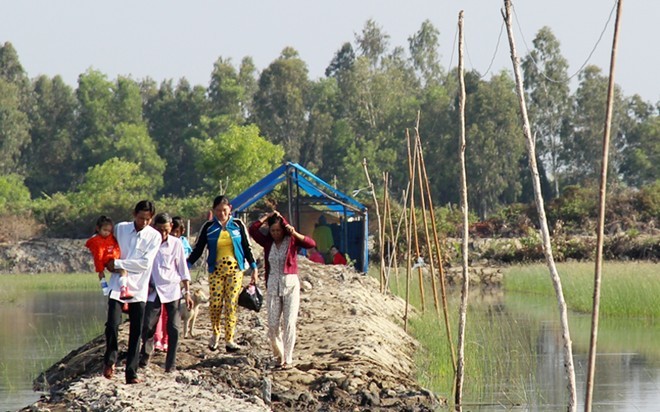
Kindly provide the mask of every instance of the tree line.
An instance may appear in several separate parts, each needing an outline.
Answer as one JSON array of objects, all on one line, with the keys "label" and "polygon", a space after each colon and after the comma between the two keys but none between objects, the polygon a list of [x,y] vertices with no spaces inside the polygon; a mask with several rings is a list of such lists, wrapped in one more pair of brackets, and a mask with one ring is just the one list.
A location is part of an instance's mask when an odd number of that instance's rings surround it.
[{"label": "tree line", "polygon": [[[427,20],[409,37],[407,47],[391,45],[387,32],[370,19],[352,41],[346,42],[331,56],[323,78],[310,79],[306,64],[295,50],[287,46],[269,66],[259,72],[249,56],[236,63],[220,56],[213,65],[208,86],[190,84],[185,78],[174,80],[133,79],[122,75],[113,80],[94,68],[79,75],[76,89],[66,84],[60,76],[29,78],[10,42],[0,46],[0,214],[30,214],[44,226],[75,234],[78,221],[103,211],[126,211],[137,198],[156,198],[184,213],[201,209],[222,186],[233,197],[284,161],[296,161],[349,194],[365,186],[362,158],[367,159],[372,177],[389,171],[392,194],[404,191],[408,178],[405,130],[419,124],[435,205],[458,204],[457,69],[447,69],[439,62],[439,30]],[[556,198],[568,187],[594,188],[597,183],[608,77],[597,66],[586,66],[578,75],[577,89],[571,91],[568,64],[550,27],[538,31],[531,50],[523,59],[525,86],[546,196]],[[487,77],[475,70],[466,73],[467,165],[470,203],[474,213],[484,218],[508,205],[533,201],[512,75],[506,70]],[[639,95],[625,96],[618,86],[615,92],[610,174],[613,185],[637,189],[660,186],[660,102],[645,102]]]}]

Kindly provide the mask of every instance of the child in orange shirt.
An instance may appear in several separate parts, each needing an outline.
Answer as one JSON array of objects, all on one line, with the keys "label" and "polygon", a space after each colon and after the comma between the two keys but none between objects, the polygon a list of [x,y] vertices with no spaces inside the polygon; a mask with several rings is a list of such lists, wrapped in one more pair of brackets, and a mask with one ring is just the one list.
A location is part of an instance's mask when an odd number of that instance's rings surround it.
[{"label": "child in orange shirt", "polygon": [[[99,280],[105,277],[104,272],[106,264],[112,259],[120,259],[120,249],[118,243],[113,234],[113,221],[108,217],[102,215],[97,220],[95,233],[92,237],[88,239],[85,245],[91,252],[94,260],[95,269],[98,274]],[[124,270],[119,270],[120,278],[120,299],[125,300],[132,299],[133,295],[128,291],[127,282],[127,272]]]}]

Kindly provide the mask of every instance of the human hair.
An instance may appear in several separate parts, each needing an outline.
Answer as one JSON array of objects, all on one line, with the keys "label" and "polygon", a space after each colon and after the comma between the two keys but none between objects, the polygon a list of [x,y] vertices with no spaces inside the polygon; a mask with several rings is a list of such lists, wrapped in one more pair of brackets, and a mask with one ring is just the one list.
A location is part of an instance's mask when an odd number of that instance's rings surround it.
[{"label": "human hair", "polygon": [[99,229],[104,226],[108,224],[113,226],[113,221],[110,217],[103,215],[101,215],[96,221],[95,232],[98,232]]},{"label": "human hair", "polygon": [[272,215],[268,217],[267,222],[269,227],[277,223],[279,223],[283,229],[284,227],[284,220],[282,216],[280,215]]},{"label": "human hair", "polygon": [[173,219],[172,218],[169,214],[164,212],[165,213],[160,213],[154,217],[154,224],[161,224],[172,223]]},{"label": "human hair", "polygon": [[134,213],[136,214],[142,211],[146,211],[151,213],[152,217],[155,214],[156,210],[154,205],[152,201],[146,200],[140,200],[136,205],[134,209]]},{"label": "human hair", "polygon": [[225,205],[231,205],[230,199],[226,196],[224,195],[220,195],[215,197],[212,208],[215,209],[218,205],[222,204]]},{"label": "human hair", "polygon": [[179,228],[179,227],[184,228],[185,228],[183,218],[180,216],[174,216],[176,217],[172,217],[172,230],[175,230]]}]

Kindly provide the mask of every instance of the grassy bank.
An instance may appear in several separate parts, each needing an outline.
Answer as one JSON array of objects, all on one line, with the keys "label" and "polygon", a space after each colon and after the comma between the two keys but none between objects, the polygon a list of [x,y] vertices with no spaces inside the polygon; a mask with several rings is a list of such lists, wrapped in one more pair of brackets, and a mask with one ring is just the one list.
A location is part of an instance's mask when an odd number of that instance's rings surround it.
[{"label": "grassy bank", "polygon": [[[553,338],[552,324],[558,320],[553,288],[546,267],[542,265],[513,266],[505,272],[504,282],[506,289],[484,291],[475,286],[471,286],[467,317],[464,401],[482,404],[531,405],[538,403],[539,390],[544,384],[544,376],[537,376],[537,372],[548,365],[539,365],[539,343]],[[632,262],[625,264],[606,264],[603,276],[599,349],[611,353],[634,351],[652,363],[660,361],[660,351],[655,348],[659,333],[655,331],[660,305],[660,276],[658,265]],[[416,270],[411,276],[408,290],[411,304],[417,314],[409,317],[409,331],[423,346],[417,353],[418,379],[422,385],[443,396],[451,396],[454,374],[448,341],[443,320],[436,317],[428,272],[424,272],[424,293],[426,310],[422,313],[418,276]],[[590,311],[593,285],[593,264],[570,264],[559,264],[565,295],[570,307],[576,310]],[[590,316],[573,312],[568,316],[576,353],[586,352],[589,342]],[[448,294],[449,318],[453,341],[456,346],[460,290],[453,289]],[[406,292],[405,270],[400,270],[398,278],[393,273],[389,284],[391,292],[405,299]],[[370,272],[378,279],[378,268]]]},{"label": "grassy bank", "polygon": [[73,290],[91,290],[100,289],[99,282],[96,274],[88,273],[65,274],[59,273],[54,273],[50,274],[8,274],[0,275],[0,302],[13,302],[23,294],[27,292],[40,291]]},{"label": "grassy bank", "polygon": [[[635,318],[643,317],[660,318],[660,265],[647,262],[606,262],[603,267],[601,287],[600,315],[605,316]],[[593,304],[594,263],[565,263],[558,265],[564,295],[569,309],[583,313],[591,313]],[[536,264],[521,266],[512,266],[505,272],[504,285],[506,291],[547,296],[556,296],[546,265]]]}]

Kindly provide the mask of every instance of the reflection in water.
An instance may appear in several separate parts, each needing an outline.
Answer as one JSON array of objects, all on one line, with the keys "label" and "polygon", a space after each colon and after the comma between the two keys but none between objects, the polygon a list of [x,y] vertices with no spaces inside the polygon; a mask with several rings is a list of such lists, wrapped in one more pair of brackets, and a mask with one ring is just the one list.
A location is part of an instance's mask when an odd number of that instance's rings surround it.
[{"label": "reflection in water", "polygon": [[3,319],[0,325],[0,411],[20,409],[39,398],[39,394],[32,391],[32,381],[37,375],[70,352],[103,332],[107,300],[97,291],[79,291],[73,292],[50,291],[26,294],[14,303],[0,303]]},{"label": "reflection in water", "polygon": [[[509,294],[501,300],[488,302],[473,302],[467,328],[474,330],[472,338],[489,347],[490,352],[483,354],[479,364],[481,377],[472,381],[473,387],[467,388],[464,399],[473,411],[498,411],[515,407],[525,410],[564,410],[567,403],[567,380],[565,376],[563,342],[555,304],[552,300],[544,301],[538,297]],[[622,319],[601,319],[599,326],[593,405],[595,411],[657,411],[660,400],[660,329],[655,321]],[[578,410],[583,409],[590,328],[590,316],[569,314],[578,394]]]}]

